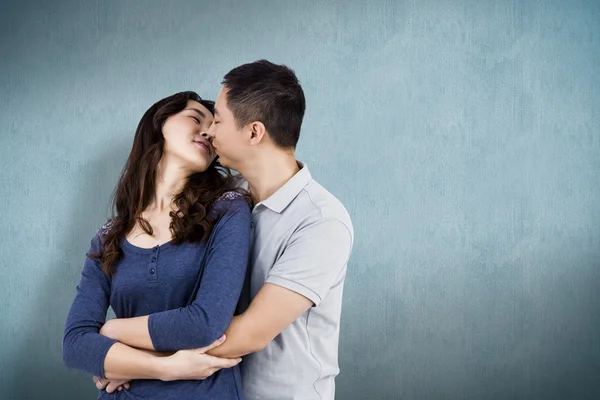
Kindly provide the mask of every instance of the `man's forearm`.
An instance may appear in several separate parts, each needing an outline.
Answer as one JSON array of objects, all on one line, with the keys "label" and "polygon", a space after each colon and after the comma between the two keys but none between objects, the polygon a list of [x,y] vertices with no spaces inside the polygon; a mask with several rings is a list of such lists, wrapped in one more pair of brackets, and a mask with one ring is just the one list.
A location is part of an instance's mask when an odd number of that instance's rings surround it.
[{"label": "man's forearm", "polygon": [[104,368],[106,379],[158,379],[163,380],[168,379],[169,372],[165,357],[171,355],[171,353],[160,353],[152,351],[137,349],[128,346],[121,343],[115,343],[109,350],[104,361]]},{"label": "man's forearm", "polygon": [[218,357],[231,358],[241,357],[248,354],[262,350],[266,344],[258,338],[256,334],[254,334],[255,330],[250,326],[247,319],[242,315],[234,317],[225,334],[226,334],[227,340],[221,345],[207,352],[207,354]]},{"label": "man's forearm", "polygon": [[240,357],[247,354],[262,351],[272,340],[310,308],[314,303],[309,299],[293,291],[274,284],[266,283],[254,298],[246,311],[242,314],[234,317],[226,332],[227,339],[224,344],[210,351],[209,354],[220,357]]}]

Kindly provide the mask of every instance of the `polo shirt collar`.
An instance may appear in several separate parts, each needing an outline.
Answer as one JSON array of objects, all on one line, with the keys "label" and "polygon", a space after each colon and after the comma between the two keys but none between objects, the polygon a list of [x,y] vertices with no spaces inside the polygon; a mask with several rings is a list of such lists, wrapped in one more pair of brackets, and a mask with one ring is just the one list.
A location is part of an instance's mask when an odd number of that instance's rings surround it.
[{"label": "polo shirt collar", "polygon": [[307,166],[302,161],[297,161],[300,170],[272,195],[263,201],[257,204],[257,206],[261,204],[275,212],[280,213],[285,209],[304,188],[312,179],[312,177]]}]

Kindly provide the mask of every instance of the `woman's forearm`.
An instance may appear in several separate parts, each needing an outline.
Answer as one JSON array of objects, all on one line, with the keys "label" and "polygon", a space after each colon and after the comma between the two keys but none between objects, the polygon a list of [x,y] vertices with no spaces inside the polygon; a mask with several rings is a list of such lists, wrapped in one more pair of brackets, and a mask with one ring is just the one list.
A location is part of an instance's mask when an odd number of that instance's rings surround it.
[{"label": "woman's forearm", "polygon": [[125,345],[133,347],[137,349],[142,349],[154,351],[155,350],[149,333],[148,324],[148,316],[140,316],[142,317],[112,319],[106,322],[99,333],[110,338],[116,340]]},{"label": "woman's forearm", "polygon": [[157,379],[166,381],[181,380],[201,380],[210,376],[216,371],[223,368],[231,368],[240,362],[242,358],[232,359],[220,358],[211,356],[205,353],[210,350],[221,345],[225,339],[224,336],[209,346],[200,349],[179,351],[173,354],[134,349],[121,343],[115,343],[109,350],[104,362],[104,373],[106,378],[110,380]]},{"label": "woman's forearm", "polygon": [[169,379],[166,357],[173,353],[161,353],[140,349],[135,349],[121,343],[115,343],[110,349],[107,354],[104,361],[104,371],[107,379],[156,379],[165,380]]}]

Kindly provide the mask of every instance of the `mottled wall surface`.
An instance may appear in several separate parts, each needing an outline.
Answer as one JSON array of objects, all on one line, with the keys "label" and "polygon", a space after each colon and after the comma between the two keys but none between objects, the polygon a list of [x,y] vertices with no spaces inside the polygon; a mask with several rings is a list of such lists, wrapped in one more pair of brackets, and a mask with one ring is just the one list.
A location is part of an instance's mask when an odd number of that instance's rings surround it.
[{"label": "mottled wall surface", "polygon": [[109,197],[124,162],[139,118],[154,101],[180,90],[194,89],[207,98],[216,98],[222,76],[234,66],[263,57],[295,68],[309,102],[297,158],[308,163],[314,176],[344,202],[353,218],[356,236],[345,293],[337,399],[600,399],[600,6],[599,1],[294,1],[217,1],[110,1],[4,2],[0,7],[0,176],[2,256],[0,260],[0,399],[93,399],[95,390],[88,376],[65,368],[61,359],[61,334],[90,239],[105,219]]}]

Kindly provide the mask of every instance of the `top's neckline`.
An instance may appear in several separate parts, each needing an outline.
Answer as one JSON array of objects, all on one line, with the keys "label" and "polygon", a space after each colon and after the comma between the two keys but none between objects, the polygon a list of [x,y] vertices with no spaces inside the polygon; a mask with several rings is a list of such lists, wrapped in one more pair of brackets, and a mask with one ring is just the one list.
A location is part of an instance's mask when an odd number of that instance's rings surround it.
[{"label": "top's neckline", "polygon": [[132,244],[125,236],[121,241],[121,246],[126,249],[140,253],[148,253],[156,251],[160,249],[160,250],[171,247],[173,244],[173,240],[170,240],[162,244],[151,247],[150,248],[142,247]]}]

